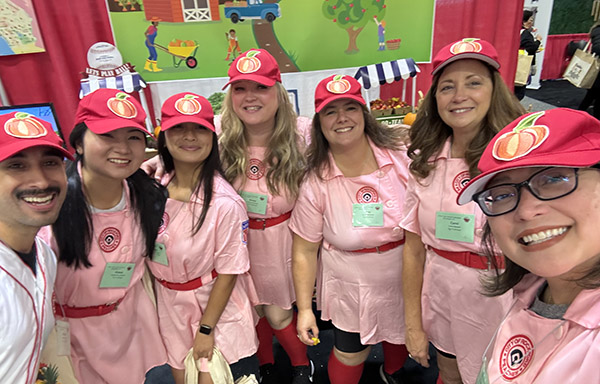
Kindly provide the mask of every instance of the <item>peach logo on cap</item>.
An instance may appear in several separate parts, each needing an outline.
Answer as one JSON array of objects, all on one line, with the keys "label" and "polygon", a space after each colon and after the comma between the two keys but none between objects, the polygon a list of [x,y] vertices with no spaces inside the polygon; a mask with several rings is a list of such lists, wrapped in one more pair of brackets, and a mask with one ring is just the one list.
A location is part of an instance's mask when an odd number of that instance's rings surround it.
[{"label": "peach logo on cap", "polygon": [[546,112],[542,111],[527,116],[521,120],[513,130],[505,133],[496,140],[493,147],[492,154],[497,160],[506,161],[510,161],[522,157],[526,155],[541,145],[549,137],[549,130],[547,126],[543,125],[535,125],[535,122]]},{"label": "peach logo on cap", "polygon": [[127,100],[130,96],[126,93],[122,92],[118,92],[114,97],[108,99],[107,104],[108,108],[115,114],[120,117],[130,119],[137,117],[137,110],[134,104]]},{"label": "peach logo on cap", "polygon": [[456,54],[468,52],[481,52],[482,48],[481,44],[477,42],[478,38],[467,38],[455,43],[450,47],[450,51],[452,54]]},{"label": "peach logo on cap", "polygon": [[195,95],[188,94],[183,97],[179,99],[175,102],[175,109],[182,114],[188,115],[192,115],[197,114],[201,111],[201,104],[196,100],[197,96]]},{"label": "peach logo on cap", "polygon": [[237,70],[242,73],[246,74],[256,72],[261,66],[261,61],[256,57],[261,51],[252,50],[247,52],[246,56],[240,58],[236,65]]},{"label": "peach logo on cap", "polygon": [[14,117],[6,121],[4,125],[4,130],[9,135],[18,138],[36,138],[46,136],[48,132],[42,123],[37,120],[34,116],[24,112],[17,112]]},{"label": "peach logo on cap", "polygon": [[342,94],[346,93],[350,91],[351,85],[349,81],[343,78],[343,75],[335,75],[333,79],[327,83],[326,88],[329,92],[336,94]]}]

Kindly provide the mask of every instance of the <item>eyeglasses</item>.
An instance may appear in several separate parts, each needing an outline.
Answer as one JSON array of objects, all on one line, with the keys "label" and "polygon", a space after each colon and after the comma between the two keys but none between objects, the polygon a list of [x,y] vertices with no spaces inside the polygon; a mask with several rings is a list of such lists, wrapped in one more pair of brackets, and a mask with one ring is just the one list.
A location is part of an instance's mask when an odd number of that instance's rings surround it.
[{"label": "eyeglasses", "polygon": [[473,196],[473,200],[478,204],[486,216],[499,216],[515,210],[519,203],[521,195],[521,188],[526,187],[538,200],[547,201],[557,199],[565,196],[573,192],[578,187],[578,176],[579,168],[574,168],[550,167],[541,170],[533,174],[525,181],[518,183],[508,183],[494,186],[478,193]]}]

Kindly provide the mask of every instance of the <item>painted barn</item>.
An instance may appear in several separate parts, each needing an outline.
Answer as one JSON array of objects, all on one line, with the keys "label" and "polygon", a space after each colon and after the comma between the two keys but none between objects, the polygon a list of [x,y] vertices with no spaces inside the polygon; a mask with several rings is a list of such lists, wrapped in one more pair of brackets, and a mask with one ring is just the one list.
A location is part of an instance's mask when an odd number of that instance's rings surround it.
[{"label": "painted barn", "polygon": [[219,7],[219,0],[144,0],[144,10],[147,21],[156,16],[164,22],[187,22],[210,21],[215,21],[220,20]]}]

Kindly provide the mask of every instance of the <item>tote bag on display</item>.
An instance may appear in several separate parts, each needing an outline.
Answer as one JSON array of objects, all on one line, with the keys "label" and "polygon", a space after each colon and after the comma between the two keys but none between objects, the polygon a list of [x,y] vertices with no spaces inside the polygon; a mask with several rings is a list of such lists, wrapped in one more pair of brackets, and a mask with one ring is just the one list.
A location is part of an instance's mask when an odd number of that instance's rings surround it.
[{"label": "tote bag on display", "polygon": [[600,70],[600,62],[596,56],[588,52],[590,45],[589,41],[584,50],[577,49],[565,71],[563,77],[577,87],[588,89],[592,86]]}]

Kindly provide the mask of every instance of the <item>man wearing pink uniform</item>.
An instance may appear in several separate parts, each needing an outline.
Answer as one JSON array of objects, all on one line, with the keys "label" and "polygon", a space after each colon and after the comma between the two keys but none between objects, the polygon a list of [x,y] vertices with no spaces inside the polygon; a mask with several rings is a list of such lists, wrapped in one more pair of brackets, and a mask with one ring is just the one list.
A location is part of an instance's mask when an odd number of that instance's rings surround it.
[{"label": "man wearing pink uniform", "polygon": [[[483,356],[482,368],[477,382],[495,384],[600,383],[600,258],[600,241],[598,235],[600,220],[600,122],[585,112],[559,108],[529,114],[514,121],[497,134],[487,147],[478,164],[481,174],[470,182],[458,198],[458,203],[476,202],[487,216],[487,228],[484,238],[488,251],[491,243],[498,244],[506,258],[506,269],[498,273],[484,285],[489,295],[500,295],[514,287],[514,302]],[[520,140],[529,135],[535,139],[524,145],[506,145],[514,139]]]},{"label": "man wearing pink uniform", "polygon": [[309,173],[304,182],[289,225],[294,233],[293,252],[293,272],[298,308],[298,335],[306,345],[314,345],[319,333],[312,307],[313,287],[317,279],[317,302],[323,320],[331,320],[334,326],[335,344],[328,362],[329,381],[333,384],[355,384],[359,382],[366,359],[373,344],[383,342],[384,362],[379,373],[386,384],[401,383],[400,371],[408,354],[404,345],[403,302],[401,285],[403,230],[399,227],[408,173],[408,160],[402,138],[402,130],[383,127],[372,117],[361,94],[361,85],[351,76],[334,75],[322,80],[315,91],[315,114],[308,153]]},{"label": "man wearing pink uniform", "polygon": [[[171,96],[163,104],[161,114],[161,132],[158,138],[158,149],[166,174],[161,180],[170,192],[157,241],[157,247],[149,266],[157,282],[156,287],[160,329],[176,382],[184,384],[184,361],[189,349],[193,347],[195,359],[202,358],[203,372],[208,372],[208,360],[212,357],[213,345],[219,349],[228,363],[233,364],[256,353],[258,343],[255,332],[256,315],[251,300],[256,300],[256,293],[249,273],[250,265],[247,248],[248,222],[245,205],[241,197],[221,175],[218,144],[213,122],[213,110],[207,99],[187,91]],[[208,378],[201,378],[201,383],[208,382]]]},{"label": "man wearing pink uniform", "polygon": [[62,141],[54,132],[50,124],[23,112],[17,112],[0,116],[0,229],[0,335],[0,378],[2,382],[14,384],[35,384],[42,349],[54,325],[52,306],[53,287],[56,274],[56,258],[50,247],[36,236],[40,227],[51,224],[56,220],[66,195],[66,178],[63,157],[73,158],[62,146]]}]

